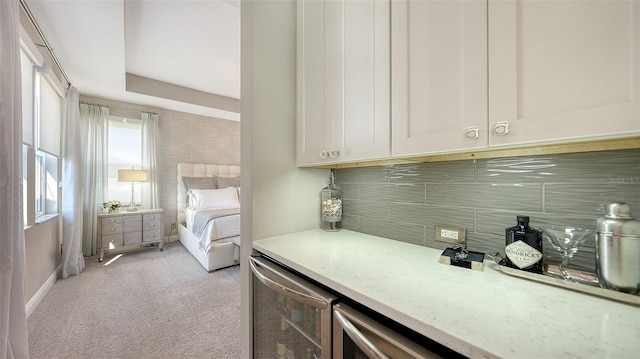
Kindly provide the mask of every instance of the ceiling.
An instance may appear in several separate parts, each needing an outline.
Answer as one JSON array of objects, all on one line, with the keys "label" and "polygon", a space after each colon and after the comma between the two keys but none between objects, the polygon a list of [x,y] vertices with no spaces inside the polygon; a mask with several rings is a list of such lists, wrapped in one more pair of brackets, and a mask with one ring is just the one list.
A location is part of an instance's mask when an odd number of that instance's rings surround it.
[{"label": "ceiling", "polygon": [[71,82],[81,95],[94,96],[188,113],[239,121],[240,73],[240,0],[46,0],[25,0]]}]

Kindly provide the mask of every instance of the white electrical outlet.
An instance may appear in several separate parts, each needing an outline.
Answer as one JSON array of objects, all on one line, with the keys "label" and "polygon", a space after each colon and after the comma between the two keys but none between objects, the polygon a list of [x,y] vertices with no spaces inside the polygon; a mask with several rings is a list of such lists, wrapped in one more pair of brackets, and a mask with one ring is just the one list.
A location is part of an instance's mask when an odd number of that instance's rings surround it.
[{"label": "white electrical outlet", "polygon": [[459,232],[446,229],[441,229],[440,232],[441,237],[448,238],[454,240],[458,240],[458,233]]},{"label": "white electrical outlet", "polygon": [[464,244],[466,239],[466,228],[459,227],[455,226],[440,224],[435,225],[435,240],[438,241],[454,244]]}]

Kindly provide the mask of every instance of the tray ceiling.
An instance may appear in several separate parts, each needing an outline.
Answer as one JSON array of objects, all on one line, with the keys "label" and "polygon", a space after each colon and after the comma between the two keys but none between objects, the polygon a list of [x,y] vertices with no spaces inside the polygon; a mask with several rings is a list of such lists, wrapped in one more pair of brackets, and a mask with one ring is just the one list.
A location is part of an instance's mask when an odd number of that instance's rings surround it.
[{"label": "tray ceiling", "polygon": [[178,111],[238,121],[240,89],[240,0],[148,0],[144,1],[118,0],[26,0],[28,5],[72,83],[82,95],[95,96]]}]

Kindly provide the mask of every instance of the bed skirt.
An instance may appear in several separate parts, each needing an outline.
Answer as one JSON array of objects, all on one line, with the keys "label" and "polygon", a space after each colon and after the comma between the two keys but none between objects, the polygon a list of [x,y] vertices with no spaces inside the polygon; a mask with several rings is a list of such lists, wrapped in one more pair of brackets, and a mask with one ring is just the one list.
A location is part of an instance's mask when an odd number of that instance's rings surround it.
[{"label": "bed skirt", "polygon": [[181,244],[197,259],[206,270],[210,272],[219,269],[228,267],[239,264],[240,249],[238,244],[240,243],[240,236],[227,238],[213,242],[211,248],[205,253],[200,247],[200,239],[183,225],[179,225],[179,236]]}]

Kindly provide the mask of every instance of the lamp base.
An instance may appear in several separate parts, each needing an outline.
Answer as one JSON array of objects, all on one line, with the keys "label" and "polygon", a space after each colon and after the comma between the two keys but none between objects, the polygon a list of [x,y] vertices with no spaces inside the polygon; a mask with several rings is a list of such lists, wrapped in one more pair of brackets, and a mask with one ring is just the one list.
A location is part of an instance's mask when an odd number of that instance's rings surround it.
[{"label": "lamp base", "polygon": [[135,198],[134,193],[134,182],[131,182],[131,197],[130,204],[127,210],[129,212],[133,212],[138,210],[136,206]]}]

